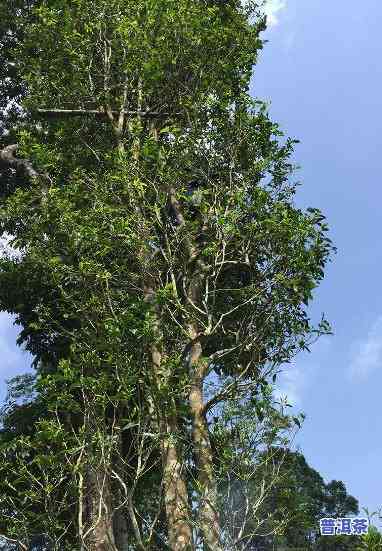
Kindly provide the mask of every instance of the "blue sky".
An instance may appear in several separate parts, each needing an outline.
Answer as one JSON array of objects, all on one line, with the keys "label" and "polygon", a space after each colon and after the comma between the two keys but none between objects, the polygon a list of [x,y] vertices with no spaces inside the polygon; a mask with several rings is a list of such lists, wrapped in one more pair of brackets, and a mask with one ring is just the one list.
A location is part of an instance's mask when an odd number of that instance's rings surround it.
[{"label": "blue sky", "polygon": [[[253,95],[271,101],[270,112],[287,134],[302,140],[296,149],[296,160],[302,167],[295,178],[302,181],[297,200],[299,205],[319,207],[327,216],[338,253],[329,267],[324,282],[316,293],[311,315],[317,319],[323,311],[333,325],[335,336],[322,340],[314,346],[310,355],[299,356],[280,379],[280,392],[285,393],[308,418],[296,439],[310,464],[328,480],[339,479],[345,482],[349,492],[359,499],[361,505],[374,509],[382,506],[381,462],[382,453],[381,422],[382,382],[382,295],[380,289],[382,274],[381,226],[382,194],[380,183],[382,109],[381,104],[382,67],[381,59],[382,0],[363,0],[362,4],[352,0],[279,0],[269,4],[272,25],[267,32],[268,43],[263,51],[253,79]],[[0,380],[25,371],[31,359],[15,345],[17,331],[8,315],[0,312]],[[4,383],[0,389],[0,398],[4,397]]]},{"label": "blue sky", "polygon": [[323,311],[332,324],[335,336],[323,339],[312,348],[312,353],[297,357],[295,363],[288,367],[280,380],[280,391],[289,395],[298,409],[306,412],[307,420],[296,439],[310,464],[326,478],[344,480],[350,493],[359,499],[360,505],[375,509],[382,506],[381,460],[382,456],[381,419],[382,387],[382,254],[381,237],[382,191],[380,182],[382,110],[381,94],[382,78],[382,37],[380,27],[382,16],[382,0],[365,0],[361,3],[351,0],[279,0],[271,2],[268,9],[272,16],[272,24],[266,34],[268,40],[254,73],[252,92],[256,97],[271,101],[270,112],[273,118],[288,135],[302,141],[296,148],[295,160],[302,166],[295,178],[302,183],[297,198],[298,205],[319,207],[327,217],[338,253],[327,270],[325,279],[315,296],[311,312],[316,320]]}]

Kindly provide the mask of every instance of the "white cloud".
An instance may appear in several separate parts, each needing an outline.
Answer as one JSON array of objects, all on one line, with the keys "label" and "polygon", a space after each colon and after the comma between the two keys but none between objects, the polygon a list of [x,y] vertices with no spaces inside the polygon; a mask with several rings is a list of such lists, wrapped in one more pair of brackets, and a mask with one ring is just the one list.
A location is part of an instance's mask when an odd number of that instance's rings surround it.
[{"label": "white cloud", "polygon": [[370,329],[366,337],[357,343],[349,368],[350,377],[365,378],[377,369],[382,367],[382,317],[380,315]]},{"label": "white cloud", "polygon": [[275,26],[279,24],[279,13],[284,9],[285,9],[287,4],[286,0],[267,0],[264,7],[264,11],[267,16],[267,20],[268,26]]},{"label": "white cloud", "polygon": [[[264,0],[264,5],[260,7],[267,17],[267,23],[268,27],[272,27],[278,25],[279,21],[279,12],[286,8],[287,4],[287,0]],[[241,0],[243,6],[249,7],[253,5],[253,0]]]}]

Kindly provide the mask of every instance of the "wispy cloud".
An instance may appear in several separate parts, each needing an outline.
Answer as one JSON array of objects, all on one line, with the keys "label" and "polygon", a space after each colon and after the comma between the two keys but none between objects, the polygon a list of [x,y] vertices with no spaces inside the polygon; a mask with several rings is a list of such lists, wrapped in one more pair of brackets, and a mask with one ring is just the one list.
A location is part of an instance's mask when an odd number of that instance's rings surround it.
[{"label": "wispy cloud", "polygon": [[[279,13],[286,8],[287,4],[287,0],[265,0],[263,6],[261,6],[262,11],[267,17],[267,23],[268,27],[273,27],[279,24]],[[242,5],[247,7],[253,5],[253,0],[241,0]]]},{"label": "wispy cloud", "polygon": [[286,8],[287,4],[287,0],[267,0],[264,7],[264,11],[267,16],[267,20],[268,26],[275,26],[279,24],[279,14],[282,10]]},{"label": "wispy cloud", "polygon": [[382,368],[382,316],[379,316],[370,329],[364,339],[359,341],[356,345],[354,351],[349,367],[349,373],[351,377],[362,378],[366,378],[373,372],[378,369]]}]

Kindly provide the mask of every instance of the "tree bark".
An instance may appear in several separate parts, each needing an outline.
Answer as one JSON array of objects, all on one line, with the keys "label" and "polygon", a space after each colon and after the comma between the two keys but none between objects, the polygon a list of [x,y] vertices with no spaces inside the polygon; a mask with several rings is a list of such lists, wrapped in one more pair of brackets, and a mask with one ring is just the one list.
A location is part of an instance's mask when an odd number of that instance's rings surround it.
[{"label": "tree bark", "polygon": [[129,547],[128,528],[127,522],[126,515],[122,509],[119,509],[115,511],[113,518],[113,528],[116,548],[120,551],[128,551]]},{"label": "tree bark", "polygon": [[86,480],[86,498],[87,506],[85,511],[86,517],[87,531],[88,535],[85,539],[86,549],[89,551],[119,551],[116,545],[113,528],[113,507],[109,476],[104,467],[96,465],[88,468]]},{"label": "tree bark", "polygon": [[34,169],[31,163],[28,159],[23,159],[15,157],[15,154],[18,148],[18,144],[14,144],[4,147],[0,152],[0,166],[3,165],[16,170],[17,171],[21,170],[32,180],[38,177],[39,173]]},{"label": "tree bark", "polygon": [[165,503],[169,541],[171,550],[176,551],[190,551],[194,548],[190,517],[188,497],[188,493],[182,470],[182,466],[176,443],[172,440],[177,431],[177,423],[174,415],[167,416],[163,414],[162,426],[166,432],[162,444],[162,460],[164,481]]},{"label": "tree bark", "polygon": [[88,396],[84,395],[84,417],[86,461],[84,472],[84,489],[82,493],[83,501],[83,510],[81,530],[81,547],[87,551],[118,551],[115,541],[113,527],[114,502],[111,487],[111,459],[106,449],[97,449],[93,442],[94,435],[98,434],[101,439],[106,433],[104,411],[93,404],[93,395]]},{"label": "tree bark", "polygon": [[[178,433],[178,423],[175,411],[168,411],[168,405],[159,403],[157,409],[158,423],[161,434],[161,448],[165,506],[169,543],[172,551],[190,551],[194,549],[187,487],[182,469],[182,463],[176,441],[176,437]],[[158,344],[152,343],[151,348],[151,356],[156,388],[169,382],[163,380],[166,376],[161,368],[163,354]],[[152,302],[154,295],[153,287],[146,286],[144,291],[146,300]],[[154,331],[160,339],[160,331],[159,316],[156,312]]]},{"label": "tree bark", "polygon": [[209,551],[222,551],[220,540],[220,527],[218,507],[218,495],[213,463],[213,454],[204,405],[203,388],[204,379],[206,375],[206,364],[202,358],[202,345],[197,339],[197,331],[194,325],[190,325],[189,329],[192,342],[189,360],[191,385],[189,399],[193,422],[193,434],[194,450],[198,475],[198,480],[201,490],[198,519],[204,542]]}]

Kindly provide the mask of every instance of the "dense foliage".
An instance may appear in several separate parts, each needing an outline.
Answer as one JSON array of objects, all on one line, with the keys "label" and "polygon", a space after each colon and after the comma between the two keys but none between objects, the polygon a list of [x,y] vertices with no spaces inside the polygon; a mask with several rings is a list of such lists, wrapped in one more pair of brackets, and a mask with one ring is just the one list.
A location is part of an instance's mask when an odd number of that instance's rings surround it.
[{"label": "dense foliage", "polygon": [[[7,101],[22,105],[4,116],[0,168],[3,181],[0,226],[15,252],[0,259],[0,308],[14,314],[21,329],[18,342],[33,354],[36,373],[32,398],[5,414],[0,453],[2,489],[0,521],[4,535],[28,547],[36,536],[47,533],[52,549],[128,550],[133,549],[243,549],[265,527],[273,534],[285,526],[283,502],[264,518],[259,517],[275,487],[279,471],[278,462],[265,460],[274,448],[286,450],[287,435],[300,420],[288,416],[272,396],[272,382],[280,368],[331,328],[324,319],[315,327],[306,310],[332,251],[323,214],[317,209],[301,210],[293,204],[297,186],[291,181],[294,140],[286,139],[269,117],[264,104],[249,97],[248,88],[265,24],[256,3],[170,0],[41,0],[16,4],[5,1],[1,43]],[[244,510],[236,508],[242,498],[248,503]]]}]

